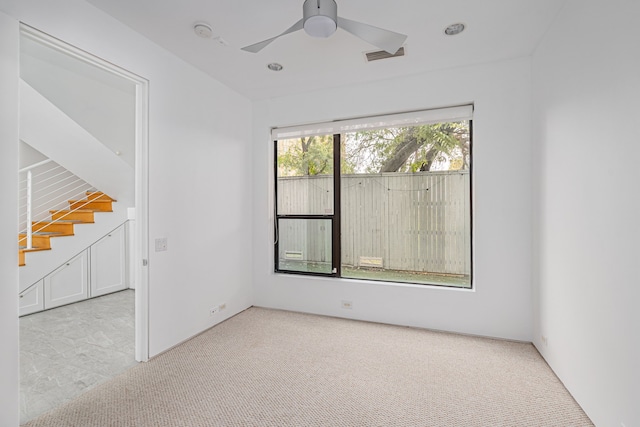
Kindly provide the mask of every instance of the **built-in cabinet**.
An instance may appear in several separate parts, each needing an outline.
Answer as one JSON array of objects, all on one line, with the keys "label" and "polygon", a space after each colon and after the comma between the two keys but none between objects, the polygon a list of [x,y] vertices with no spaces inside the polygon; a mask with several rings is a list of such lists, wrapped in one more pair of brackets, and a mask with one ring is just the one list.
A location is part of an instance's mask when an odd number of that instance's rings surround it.
[{"label": "built-in cabinet", "polygon": [[49,274],[19,295],[19,312],[21,316],[122,290],[128,288],[127,237],[127,228],[125,223]]},{"label": "built-in cabinet", "polygon": [[83,300],[89,297],[88,282],[89,284],[88,267],[89,250],[85,250],[54,271],[44,278],[44,303],[45,309],[52,308]]},{"label": "built-in cabinet", "polygon": [[22,316],[44,310],[43,290],[44,288],[43,280],[40,280],[34,285],[19,295],[19,315]]},{"label": "built-in cabinet", "polygon": [[109,234],[90,247],[90,259],[91,263],[90,276],[90,282],[91,296],[94,297],[107,294],[127,288],[127,281],[128,277],[127,270],[126,229],[122,226]]}]

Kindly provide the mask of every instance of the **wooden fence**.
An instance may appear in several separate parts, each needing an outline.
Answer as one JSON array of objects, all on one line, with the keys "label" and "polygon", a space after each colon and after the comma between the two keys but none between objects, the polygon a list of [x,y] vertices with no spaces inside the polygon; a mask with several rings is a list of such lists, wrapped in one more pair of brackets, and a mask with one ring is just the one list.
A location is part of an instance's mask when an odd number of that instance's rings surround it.
[{"label": "wooden fence", "polygon": [[[341,183],[342,264],[357,267],[376,267],[395,270],[469,275],[471,270],[470,249],[470,183],[468,170],[437,172],[397,173],[342,175]],[[331,223],[327,220],[287,220],[280,222],[279,239],[279,255],[282,260],[301,260],[319,263],[331,263]],[[333,212],[332,194],[333,178],[326,176],[282,177],[278,179],[278,214],[329,214]]]}]

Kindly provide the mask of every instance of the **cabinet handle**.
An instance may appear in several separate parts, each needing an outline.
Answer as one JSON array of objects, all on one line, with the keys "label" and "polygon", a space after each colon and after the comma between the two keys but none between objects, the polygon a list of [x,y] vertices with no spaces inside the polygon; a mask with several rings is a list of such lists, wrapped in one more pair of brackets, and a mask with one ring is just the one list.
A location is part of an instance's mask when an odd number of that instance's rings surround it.
[{"label": "cabinet handle", "polygon": [[112,237],[111,233],[110,235],[109,233],[108,237]]},{"label": "cabinet handle", "polygon": [[19,295],[19,298],[23,298],[25,296],[23,295]]},{"label": "cabinet handle", "polygon": [[70,266],[70,263],[66,263],[66,266]]}]

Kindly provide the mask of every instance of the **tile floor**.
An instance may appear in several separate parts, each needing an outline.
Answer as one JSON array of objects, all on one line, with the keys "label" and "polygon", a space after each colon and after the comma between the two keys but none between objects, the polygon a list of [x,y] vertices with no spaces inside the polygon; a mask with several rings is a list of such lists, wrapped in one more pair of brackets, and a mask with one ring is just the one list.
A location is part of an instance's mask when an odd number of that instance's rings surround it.
[{"label": "tile floor", "polygon": [[115,376],[136,364],[134,357],[134,290],[126,290],[20,318],[21,393],[21,424],[26,422],[72,399],[84,391]]}]

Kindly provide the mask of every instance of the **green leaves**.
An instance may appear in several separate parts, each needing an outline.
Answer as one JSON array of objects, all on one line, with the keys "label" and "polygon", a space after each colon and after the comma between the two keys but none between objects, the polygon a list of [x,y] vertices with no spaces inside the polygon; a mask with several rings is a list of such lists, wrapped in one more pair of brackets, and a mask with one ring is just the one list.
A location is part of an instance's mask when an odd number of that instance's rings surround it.
[{"label": "green leaves", "polygon": [[278,141],[278,160],[279,176],[285,176],[316,175],[329,174],[333,173],[333,138],[330,134],[323,136],[315,136],[291,140]]},{"label": "green leaves", "polygon": [[439,170],[468,169],[469,163],[469,129],[468,122],[451,122],[409,127],[383,129],[346,134],[346,155],[361,173],[400,172],[415,172],[432,170],[436,165]]},{"label": "green leaves", "polygon": [[[465,121],[396,128],[390,128],[350,133],[342,135],[341,160],[341,173],[414,172],[436,170],[456,170],[469,168],[469,123]],[[278,141],[278,176],[320,175],[333,173],[333,135],[325,135]]]}]

